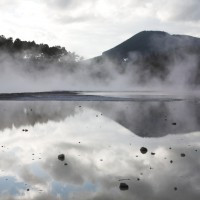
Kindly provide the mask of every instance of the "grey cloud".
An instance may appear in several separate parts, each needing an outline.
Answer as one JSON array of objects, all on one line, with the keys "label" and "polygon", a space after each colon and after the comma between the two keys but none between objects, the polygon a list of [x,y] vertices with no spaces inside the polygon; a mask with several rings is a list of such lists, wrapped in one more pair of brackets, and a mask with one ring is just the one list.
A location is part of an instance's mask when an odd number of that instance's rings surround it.
[{"label": "grey cloud", "polygon": [[73,0],[44,0],[45,4],[49,7],[53,9],[65,10],[69,9],[73,9],[80,6],[87,1]]},{"label": "grey cloud", "polygon": [[199,21],[200,19],[200,1],[198,0],[193,0],[187,1],[189,0],[184,0],[182,1],[178,0],[174,2],[178,2],[173,5],[173,13],[171,13],[172,15],[172,19],[183,21]]},{"label": "grey cloud", "polygon": [[62,24],[67,24],[80,23],[88,21],[94,20],[94,18],[92,18],[92,15],[88,15],[80,16],[75,17],[66,15],[61,15],[57,17],[56,20],[57,21]]},{"label": "grey cloud", "polygon": [[20,0],[1,0],[0,3],[1,8],[4,7],[12,5],[17,5],[19,1]]},{"label": "grey cloud", "polygon": [[56,7],[62,9],[64,9],[71,5],[73,1],[71,0],[49,0],[45,2],[51,6]]}]

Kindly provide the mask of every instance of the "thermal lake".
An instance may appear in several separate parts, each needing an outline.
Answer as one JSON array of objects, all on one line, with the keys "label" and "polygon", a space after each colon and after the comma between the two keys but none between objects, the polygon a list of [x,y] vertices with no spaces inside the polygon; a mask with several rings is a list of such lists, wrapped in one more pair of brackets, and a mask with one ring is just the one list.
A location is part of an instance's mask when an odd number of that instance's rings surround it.
[{"label": "thermal lake", "polygon": [[172,200],[199,200],[200,194],[200,102],[199,96],[140,92],[115,93],[75,93],[65,94],[61,93],[1,95],[0,110],[0,199],[5,200],[31,199],[36,200],[42,199],[63,200],[79,199],[84,200],[109,200],[113,199],[126,200],[142,200],[146,199],[151,200],[161,199]]}]

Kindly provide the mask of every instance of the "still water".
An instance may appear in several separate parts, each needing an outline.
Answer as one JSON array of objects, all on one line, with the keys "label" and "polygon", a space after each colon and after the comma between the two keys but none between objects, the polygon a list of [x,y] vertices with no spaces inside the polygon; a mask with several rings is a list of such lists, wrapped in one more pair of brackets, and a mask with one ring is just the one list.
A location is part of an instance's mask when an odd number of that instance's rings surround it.
[{"label": "still water", "polygon": [[31,199],[36,200],[48,199],[57,200],[75,200],[79,199],[84,200],[109,200],[113,199],[126,200],[142,200],[146,199],[151,200],[186,200],[190,199],[195,200],[200,198],[200,106],[199,101],[170,101],[132,101],[114,102],[98,101],[94,102],[52,101],[0,101],[0,199],[5,200]]}]

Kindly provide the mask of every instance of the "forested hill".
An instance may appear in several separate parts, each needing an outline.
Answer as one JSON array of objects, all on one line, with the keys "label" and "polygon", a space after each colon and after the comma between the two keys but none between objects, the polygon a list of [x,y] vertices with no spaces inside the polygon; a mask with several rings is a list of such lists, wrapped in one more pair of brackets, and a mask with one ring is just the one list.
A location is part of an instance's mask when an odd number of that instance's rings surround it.
[{"label": "forested hill", "polygon": [[14,39],[10,37],[8,38],[2,35],[0,37],[0,52],[1,54],[6,53],[12,56],[16,56],[21,57],[24,59],[29,59],[41,61],[55,61],[59,62],[63,59],[62,58],[66,57],[72,61],[76,62],[80,60],[81,58],[80,56],[76,55],[76,54],[66,50],[65,47],[57,46],[50,47],[48,44],[38,44],[33,41],[23,41],[19,39],[12,40]]}]

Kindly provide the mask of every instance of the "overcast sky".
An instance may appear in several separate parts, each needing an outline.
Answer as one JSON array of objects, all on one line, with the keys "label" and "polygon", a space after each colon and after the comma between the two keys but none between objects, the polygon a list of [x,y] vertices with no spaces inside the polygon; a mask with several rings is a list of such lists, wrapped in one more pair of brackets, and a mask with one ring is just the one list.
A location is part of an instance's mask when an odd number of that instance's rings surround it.
[{"label": "overcast sky", "polygon": [[75,52],[87,58],[99,55],[104,51],[120,43],[126,39],[143,30],[161,30],[177,34],[186,34],[200,37],[200,0],[0,0],[0,34],[8,37],[19,38],[23,40],[34,40],[39,43],[46,43],[50,45],[56,45],[65,46],[67,50]]}]

